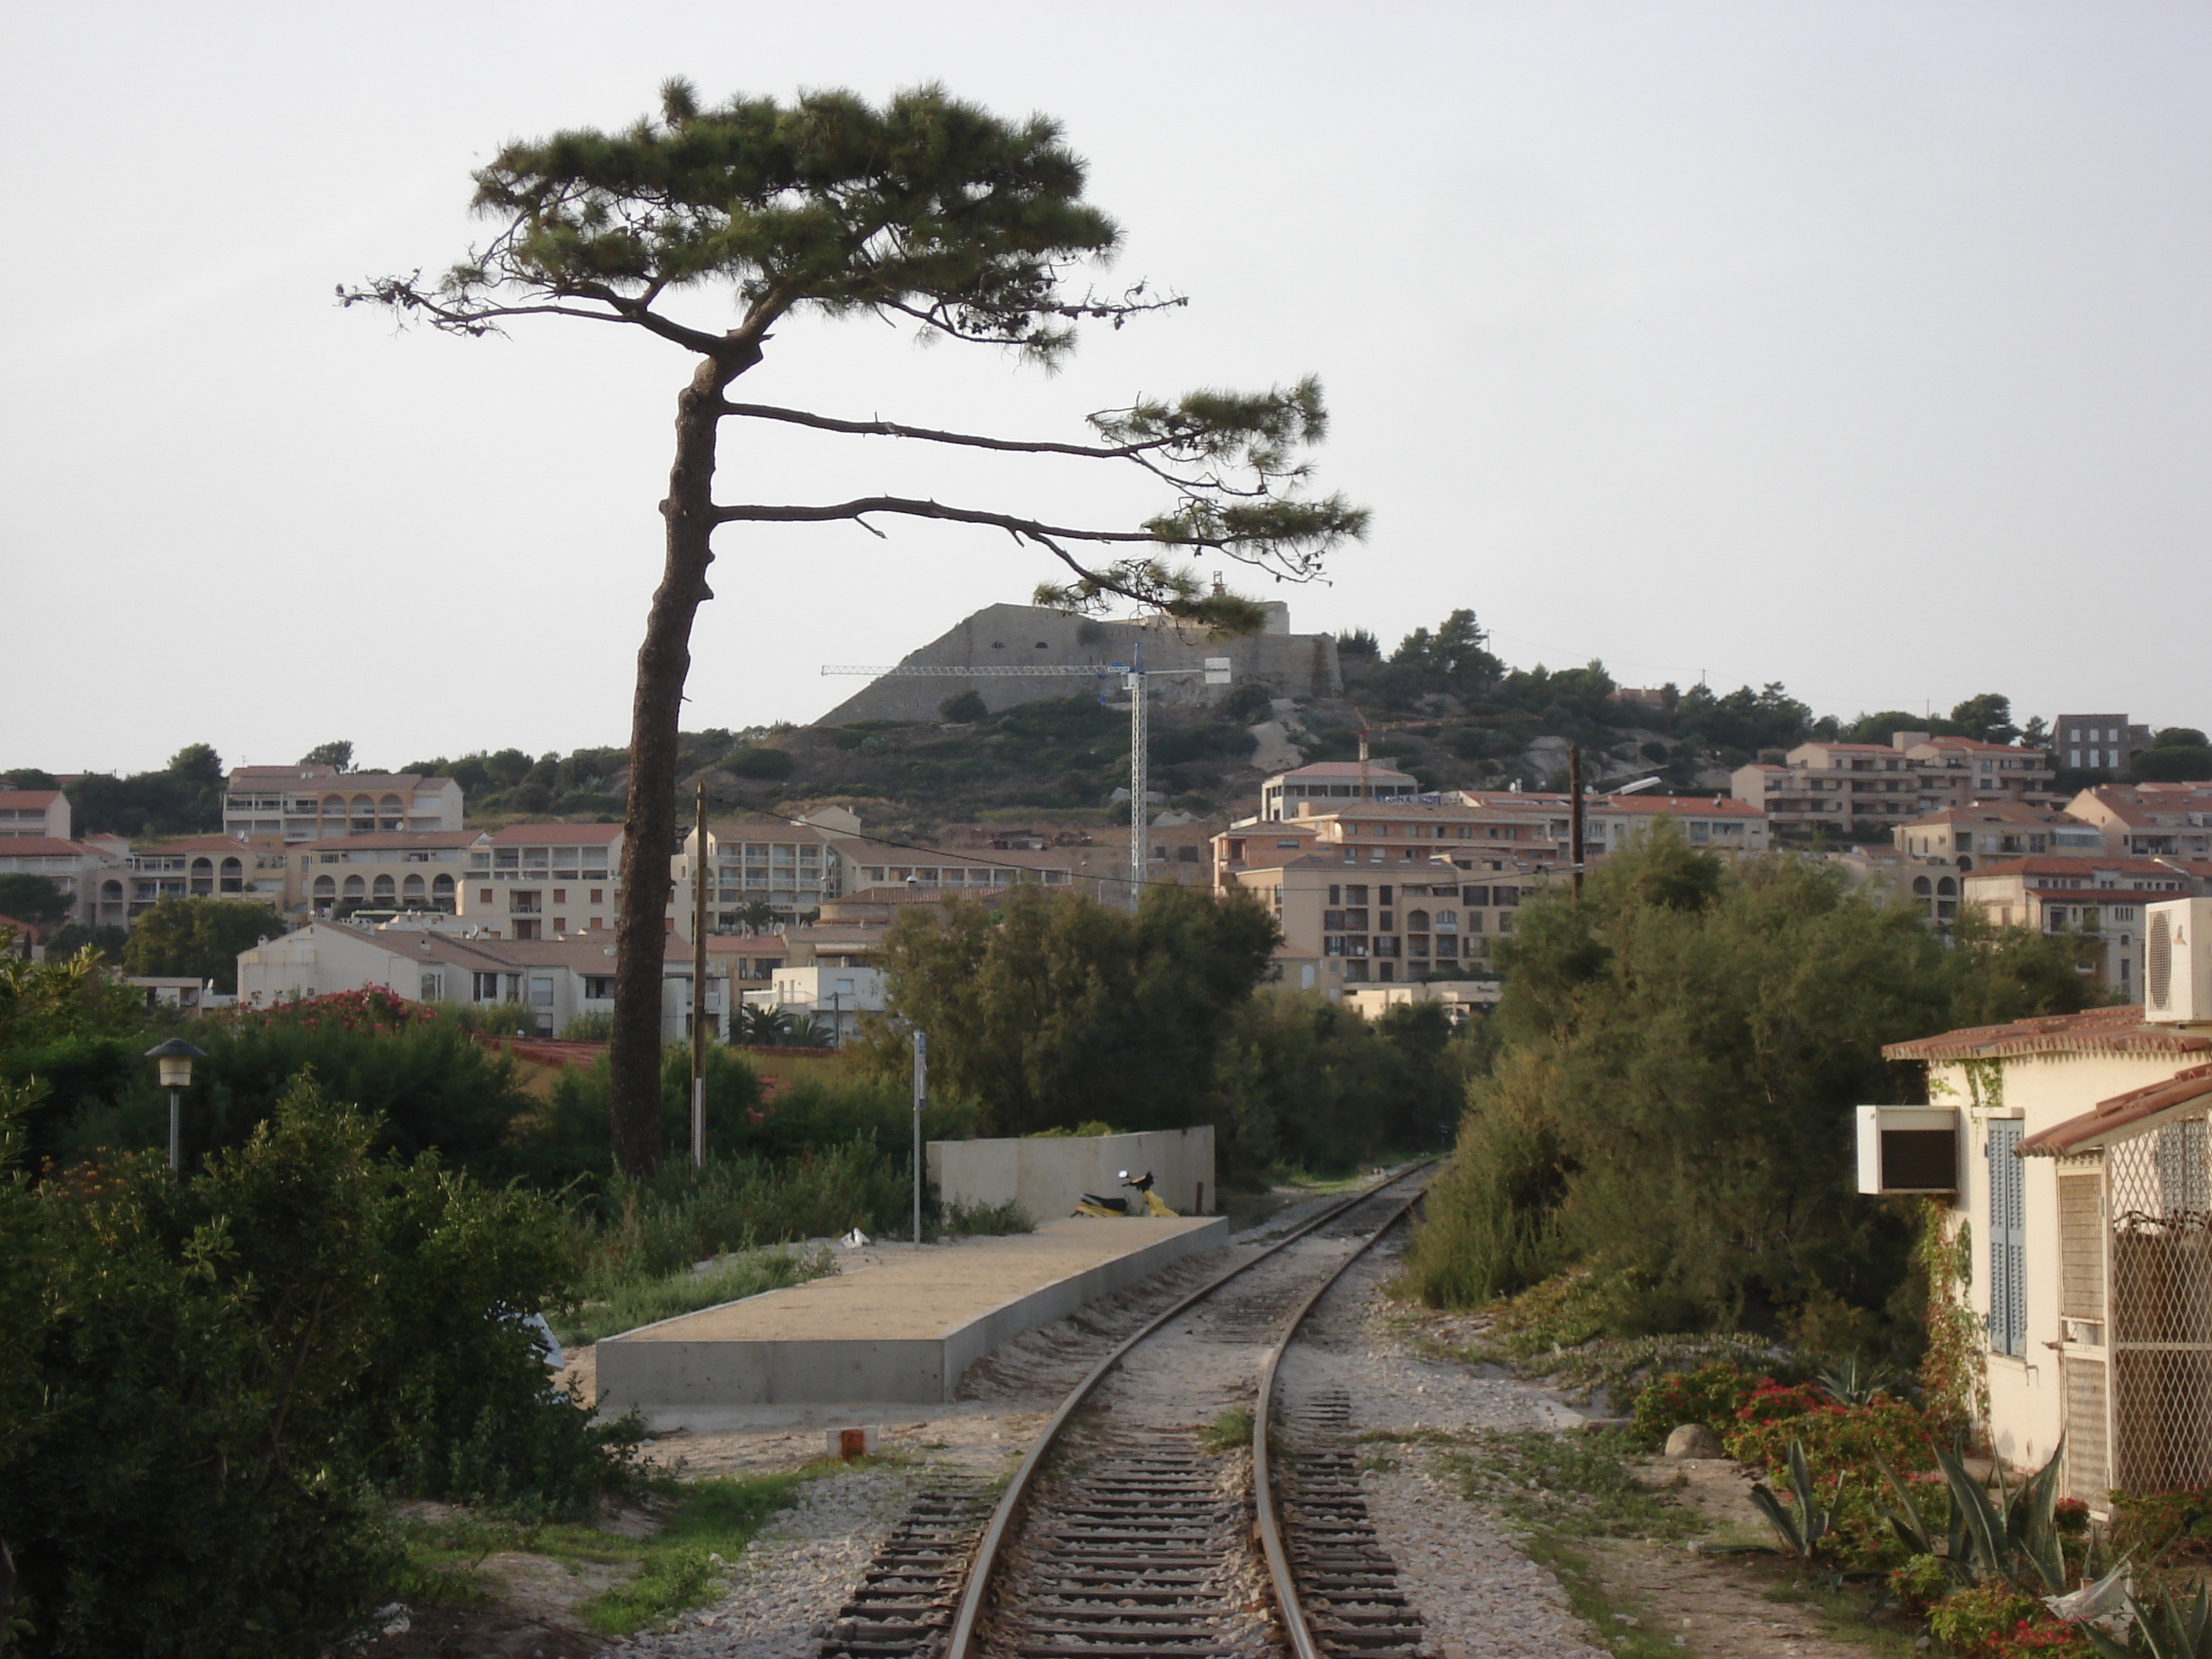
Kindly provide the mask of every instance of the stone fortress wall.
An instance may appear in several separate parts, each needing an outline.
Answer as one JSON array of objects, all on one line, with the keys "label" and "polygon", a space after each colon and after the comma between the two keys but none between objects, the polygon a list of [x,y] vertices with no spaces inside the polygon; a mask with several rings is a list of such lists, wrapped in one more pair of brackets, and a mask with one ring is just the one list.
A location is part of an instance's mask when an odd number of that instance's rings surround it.
[{"label": "stone fortress wall", "polygon": [[[1032,606],[997,604],[975,611],[939,638],[908,654],[899,665],[979,669],[1141,662],[1149,669],[1200,668],[1208,657],[1228,657],[1232,664],[1231,687],[1206,686],[1199,675],[1157,679],[1152,688],[1154,708],[1216,702],[1236,685],[1258,681],[1278,697],[1320,698],[1341,695],[1342,683],[1335,638],[1328,634],[1299,635],[1290,632],[1288,605],[1268,601],[1267,629],[1260,635],[1208,641],[1203,629],[1161,617],[1138,623],[1103,621]],[[975,690],[994,714],[1029,701],[1121,690],[1118,679],[1072,676],[995,678],[987,674],[971,677],[885,678],[866,684],[821,717],[817,725],[834,726],[869,720],[933,720],[941,702],[964,690]]]}]

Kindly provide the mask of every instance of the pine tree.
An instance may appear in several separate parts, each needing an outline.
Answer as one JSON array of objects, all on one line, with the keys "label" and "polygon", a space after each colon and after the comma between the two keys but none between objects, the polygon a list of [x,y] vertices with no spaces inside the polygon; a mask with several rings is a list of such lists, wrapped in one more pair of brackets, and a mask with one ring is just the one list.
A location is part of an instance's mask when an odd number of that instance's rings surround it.
[{"label": "pine tree", "polygon": [[[1291,580],[1311,577],[1342,538],[1364,533],[1365,514],[1339,499],[1299,494],[1327,417],[1316,381],[1251,394],[1204,391],[1091,416],[1087,442],[1039,441],[953,432],[731,400],[731,386],[763,360],[778,322],[799,313],[905,320],[926,335],[999,347],[1047,367],[1066,356],[1082,322],[1113,325],[1184,301],[1138,286],[1115,298],[1073,290],[1073,265],[1115,249],[1118,228],[1083,196],[1085,169],[1049,118],[1005,121],[932,85],[899,94],[878,108],[845,91],[806,92],[792,103],[742,96],[709,110],[684,81],[663,88],[660,114],[617,133],[580,129],[508,146],[477,174],[476,210],[495,226],[489,240],[434,282],[389,276],[339,295],[472,337],[526,317],[550,316],[628,325],[674,346],[694,360],[677,400],[676,447],[664,501],[664,572],[648,614],[634,697],[613,1038],[614,1153],[625,1171],[645,1173],[659,1164],[660,967],[675,823],[678,719],[695,612],[707,599],[714,531],[727,523],[854,521],[901,516],[985,527],[1041,548],[1066,568],[1040,601],[1088,610],[1121,598],[1215,629],[1255,629],[1259,607],[1232,594],[1211,594],[1165,554],[1210,550]],[[821,504],[717,503],[712,490],[721,422],[733,418],[788,423],[833,434],[1127,463],[1167,490],[1165,509],[1132,526],[1077,527],[981,507],[887,495]],[[734,289],[740,313],[732,327],[680,319],[669,304],[706,287]]]}]

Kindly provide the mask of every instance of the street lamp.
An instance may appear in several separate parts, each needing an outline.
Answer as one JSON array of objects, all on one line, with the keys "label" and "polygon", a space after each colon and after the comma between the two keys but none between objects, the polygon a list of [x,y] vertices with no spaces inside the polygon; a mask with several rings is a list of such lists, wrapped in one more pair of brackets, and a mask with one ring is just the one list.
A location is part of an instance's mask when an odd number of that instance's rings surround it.
[{"label": "street lamp", "polygon": [[157,1060],[160,1084],[169,1091],[169,1165],[173,1174],[181,1170],[181,1091],[190,1085],[193,1060],[206,1057],[204,1052],[179,1038],[171,1038],[147,1051],[145,1056]]}]

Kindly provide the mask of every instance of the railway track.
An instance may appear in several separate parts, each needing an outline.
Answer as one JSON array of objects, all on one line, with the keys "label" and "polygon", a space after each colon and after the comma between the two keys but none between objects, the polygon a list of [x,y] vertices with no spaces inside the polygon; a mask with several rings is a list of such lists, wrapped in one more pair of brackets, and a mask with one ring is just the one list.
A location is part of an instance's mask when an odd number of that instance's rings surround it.
[{"label": "railway track", "polygon": [[[1425,1164],[1327,1209],[1267,1249],[1211,1279],[1121,1342],[1069,1393],[986,1518],[975,1493],[928,1493],[884,1547],[820,1649],[823,1659],[1398,1659],[1420,1653],[1421,1626],[1366,1518],[1351,1439],[1349,1401],[1319,1391],[1285,1398],[1277,1366],[1302,1322],[1347,1267],[1419,1199]],[[1207,1450],[1195,1431],[1241,1405],[1251,1413],[1250,1460]]]}]

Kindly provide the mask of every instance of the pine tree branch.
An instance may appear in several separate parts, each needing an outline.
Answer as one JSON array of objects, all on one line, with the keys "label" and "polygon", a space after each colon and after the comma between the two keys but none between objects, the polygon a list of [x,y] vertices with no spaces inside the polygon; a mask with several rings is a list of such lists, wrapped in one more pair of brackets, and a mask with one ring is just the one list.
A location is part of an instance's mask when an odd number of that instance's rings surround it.
[{"label": "pine tree branch", "polygon": [[1224,540],[1171,538],[1150,530],[1103,531],[1053,526],[1010,514],[955,507],[934,501],[890,496],[875,496],[823,506],[750,504],[717,507],[714,522],[824,522],[859,520],[871,514],[890,514],[1000,528],[1012,535],[1044,543],[1049,538],[1106,543],[1159,543],[1176,539],[1178,544],[1207,547],[1222,550]]}]

